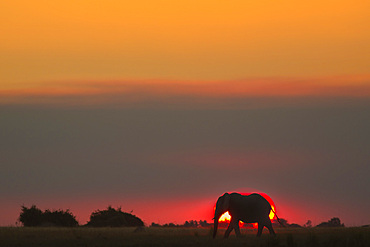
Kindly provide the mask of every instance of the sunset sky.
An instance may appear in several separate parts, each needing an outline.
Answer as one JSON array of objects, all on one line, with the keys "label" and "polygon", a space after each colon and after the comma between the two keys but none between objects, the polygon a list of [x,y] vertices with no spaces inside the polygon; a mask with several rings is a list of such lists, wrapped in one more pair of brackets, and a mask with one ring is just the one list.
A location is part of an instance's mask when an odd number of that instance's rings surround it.
[{"label": "sunset sky", "polygon": [[186,220],[211,220],[214,203],[225,191],[264,192],[274,200],[279,217],[302,225],[311,219],[316,224],[337,216],[347,225],[370,224],[370,113],[370,1],[259,1],[239,0],[231,1],[155,0],[147,1],[91,0],[69,1],[14,0],[0,2],[0,226],[14,225],[22,205],[36,205],[43,209],[69,209],[76,214],[81,224],[86,223],[91,212],[111,205],[136,214],[147,223],[182,223]]}]

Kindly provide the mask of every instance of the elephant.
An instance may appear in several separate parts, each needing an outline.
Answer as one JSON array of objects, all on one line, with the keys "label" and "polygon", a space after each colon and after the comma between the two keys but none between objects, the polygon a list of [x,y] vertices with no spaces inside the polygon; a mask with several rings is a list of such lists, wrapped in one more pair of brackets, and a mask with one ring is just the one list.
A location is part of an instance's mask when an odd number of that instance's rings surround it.
[{"label": "elephant", "polygon": [[[214,216],[214,224],[213,239],[217,235],[218,222],[221,215],[228,211],[230,216],[231,216],[230,223],[225,233],[224,237],[227,239],[233,229],[234,229],[237,237],[240,237],[241,235],[239,227],[239,221],[243,221],[245,223],[258,223],[258,228],[257,237],[261,236],[263,228],[267,227],[271,235],[276,235],[272,227],[271,221],[269,217],[271,206],[269,202],[262,196],[258,194],[254,193],[246,196],[236,193],[226,193],[219,197],[217,201]],[[275,214],[279,222],[280,221],[276,214]]]}]

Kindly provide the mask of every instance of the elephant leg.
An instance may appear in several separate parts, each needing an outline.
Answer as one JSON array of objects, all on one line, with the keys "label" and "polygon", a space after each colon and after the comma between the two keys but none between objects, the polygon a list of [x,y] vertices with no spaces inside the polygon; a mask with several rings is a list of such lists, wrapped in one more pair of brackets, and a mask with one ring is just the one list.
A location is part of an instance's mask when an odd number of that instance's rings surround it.
[{"label": "elephant leg", "polygon": [[257,237],[260,237],[262,233],[262,231],[264,227],[263,223],[262,222],[258,222],[258,228]]},{"label": "elephant leg", "polygon": [[265,223],[267,224],[265,224],[269,231],[270,235],[276,236],[276,234],[273,229],[271,221],[269,219],[269,221]]},{"label": "elephant leg", "polygon": [[237,237],[241,237],[241,234],[239,226],[239,222],[236,222],[234,227],[235,233]]},{"label": "elephant leg", "polygon": [[231,232],[234,228],[232,223],[231,221],[225,233],[224,238],[228,238]]}]

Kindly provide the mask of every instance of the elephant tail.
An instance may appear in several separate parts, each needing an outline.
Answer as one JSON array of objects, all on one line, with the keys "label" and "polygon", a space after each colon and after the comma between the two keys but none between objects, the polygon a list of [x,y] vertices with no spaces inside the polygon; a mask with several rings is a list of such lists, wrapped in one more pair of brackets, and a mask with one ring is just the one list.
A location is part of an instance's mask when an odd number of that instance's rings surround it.
[{"label": "elephant tail", "polygon": [[271,209],[276,217],[278,222],[284,227],[286,227],[280,220],[278,216],[273,208],[271,208]]}]

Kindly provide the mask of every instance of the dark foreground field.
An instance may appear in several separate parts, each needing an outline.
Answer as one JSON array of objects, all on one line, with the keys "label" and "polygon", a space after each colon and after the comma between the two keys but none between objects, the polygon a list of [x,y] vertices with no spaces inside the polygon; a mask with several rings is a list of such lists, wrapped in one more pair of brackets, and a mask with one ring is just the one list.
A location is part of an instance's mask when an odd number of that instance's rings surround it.
[{"label": "dark foreground field", "polygon": [[255,238],[256,230],[243,230],[243,236],[237,239],[234,234],[227,239],[222,239],[222,234],[225,230],[220,230],[216,239],[212,239],[210,229],[168,228],[147,228],[139,230],[132,228],[29,228],[24,228],[0,228],[0,246],[12,247],[13,246],[41,247],[46,246],[64,246],[72,247],[76,246],[87,247],[100,246],[104,247],[113,246],[219,246],[297,246],[350,246],[352,247],[361,246],[365,247],[370,246],[370,228],[322,228],[318,229],[314,228],[310,229],[276,229],[277,237],[270,237],[265,229],[261,238]]}]

